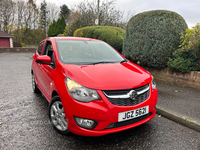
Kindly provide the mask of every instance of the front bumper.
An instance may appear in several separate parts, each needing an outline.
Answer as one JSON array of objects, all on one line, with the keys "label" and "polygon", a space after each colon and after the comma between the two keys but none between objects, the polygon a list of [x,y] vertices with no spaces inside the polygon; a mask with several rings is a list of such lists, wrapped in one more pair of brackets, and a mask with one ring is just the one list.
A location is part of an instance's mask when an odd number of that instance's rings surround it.
[{"label": "front bumper", "polygon": [[[156,107],[157,99],[157,89],[156,89],[152,91],[151,90],[149,97],[143,102],[139,104],[132,106],[117,106],[110,103],[103,93],[99,90],[98,92],[102,100],[93,101],[88,103],[84,103],[76,101],[73,99],[67,94],[62,97],[61,98],[61,102],[62,101],[68,126],[69,131],[76,134],[86,136],[100,136],[125,130],[138,126],[145,123],[149,121],[155,116],[156,110],[155,105]],[[149,114],[145,116],[143,116],[127,121],[125,121],[118,123],[118,113],[131,110],[137,109],[148,105],[149,107]],[[74,116],[90,119],[94,120],[98,122],[98,125],[92,130],[79,127],[76,123],[74,119]],[[114,125],[113,127],[109,127],[109,125]]]}]

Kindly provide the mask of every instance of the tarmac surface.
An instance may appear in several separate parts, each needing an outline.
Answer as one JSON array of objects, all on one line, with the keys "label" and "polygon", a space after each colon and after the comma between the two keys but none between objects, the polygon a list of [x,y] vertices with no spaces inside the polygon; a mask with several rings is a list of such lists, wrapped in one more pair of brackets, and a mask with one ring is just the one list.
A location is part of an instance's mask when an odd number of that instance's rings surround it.
[{"label": "tarmac surface", "polygon": [[[135,149],[142,150],[146,149],[151,150],[200,150],[200,132],[193,130],[191,123],[198,126],[200,106],[199,99],[200,101],[200,91],[195,89],[168,84],[163,82],[157,81],[158,95],[158,102],[157,109],[159,114],[155,116],[152,120],[147,123],[132,129],[117,133],[99,137],[85,137],[72,134],[68,136],[63,136],[57,133],[52,127],[48,117],[48,103],[42,95],[33,93],[31,85],[31,73],[30,71],[33,53],[4,53],[0,55],[0,150],[9,149],[90,149],[126,149]],[[186,127],[181,125],[182,121],[187,122]],[[172,121],[166,118],[174,120]]]},{"label": "tarmac surface", "polygon": [[175,121],[184,125],[200,132],[200,90],[192,88],[175,85],[170,84],[159,81],[157,81],[158,94],[157,113],[162,115],[174,121]]}]

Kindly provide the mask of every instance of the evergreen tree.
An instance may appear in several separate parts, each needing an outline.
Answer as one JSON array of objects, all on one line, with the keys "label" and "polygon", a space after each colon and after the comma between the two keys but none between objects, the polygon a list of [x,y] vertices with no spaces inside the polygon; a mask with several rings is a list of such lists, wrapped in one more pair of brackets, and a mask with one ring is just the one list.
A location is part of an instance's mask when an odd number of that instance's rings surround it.
[{"label": "evergreen tree", "polygon": [[49,27],[48,31],[47,35],[48,33],[48,37],[52,36],[53,30],[53,22]]},{"label": "evergreen tree", "polygon": [[60,34],[63,34],[64,32],[64,30],[66,26],[66,25],[63,15],[60,19],[59,17],[57,21],[53,20],[53,22],[49,27],[48,33],[48,37],[52,36],[56,36]]},{"label": "evergreen tree", "polygon": [[61,27],[60,32],[59,34],[63,34],[66,26],[66,23],[63,15],[60,20]]},{"label": "evergreen tree", "polygon": [[52,25],[52,35],[50,36],[57,36],[58,35],[57,32],[57,23],[54,19]]},{"label": "evergreen tree", "polygon": [[46,28],[47,15],[46,17],[47,10],[47,4],[45,0],[43,0],[42,4],[41,2],[40,13],[40,24],[41,28],[45,30]]},{"label": "evergreen tree", "polygon": [[58,18],[57,22],[57,26],[56,31],[57,31],[57,35],[64,32],[60,32],[62,31],[61,18]]},{"label": "evergreen tree", "polygon": [[70,14],[70,10],[64,3],[61,7],[60,5],[60,14],[59,14],[61,18],[63,16],[66,22]]}]

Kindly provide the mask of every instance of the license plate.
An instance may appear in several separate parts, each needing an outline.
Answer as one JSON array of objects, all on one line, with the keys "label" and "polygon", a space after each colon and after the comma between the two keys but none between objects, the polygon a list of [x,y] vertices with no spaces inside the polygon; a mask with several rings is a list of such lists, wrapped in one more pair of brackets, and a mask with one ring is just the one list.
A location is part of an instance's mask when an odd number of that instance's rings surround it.
[{"label": "license plate", "polygon": [[142,116],[149,113],[149,106],[147,106],[137,109],[124,112],[118,113],[118,122],[122,122],[123,121],[128,120]]}]

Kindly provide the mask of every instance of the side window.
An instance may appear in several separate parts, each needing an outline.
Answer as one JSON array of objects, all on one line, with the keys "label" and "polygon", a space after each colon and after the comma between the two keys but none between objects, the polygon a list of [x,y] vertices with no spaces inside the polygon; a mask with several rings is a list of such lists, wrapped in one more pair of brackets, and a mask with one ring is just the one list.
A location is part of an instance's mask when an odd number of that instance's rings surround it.
[{"label": "side window", "polygon": [[47,41],[45,45],[45,49],[44,50],[43,55],[46,55],[50,57],[51,58],[52,66],[51,64],[52,68],[56,68],[55,63],[55,61],[53,49],[52,45],[50,41]]},{"label": "side window", "polygon": [[39,44],[37,51],[40,56],[41,54],[42,50],[44,43],[45,42],[43,42]]}]

